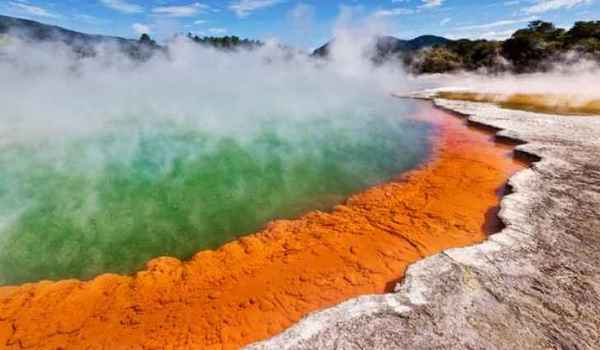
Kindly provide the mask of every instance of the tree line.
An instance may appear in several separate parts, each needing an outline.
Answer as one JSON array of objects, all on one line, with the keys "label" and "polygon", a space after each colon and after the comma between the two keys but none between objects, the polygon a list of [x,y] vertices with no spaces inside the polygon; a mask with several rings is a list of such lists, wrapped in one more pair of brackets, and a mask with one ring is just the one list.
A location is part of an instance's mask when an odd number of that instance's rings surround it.
[{"label": "tree line", "polygon": [[[241,39],[236,36],[223,36],[219,37],[211,36],[206,36],[202,37],[188,33],[186,37],[196,43],[203,45],[221,49],[229,50],[238,49],[236,48],[253,49],[265,45],[259,40]],[[144,33],[139,37],[138,42],[142,47],[153,48],[158,48],[160,47],[148,34]]]},{"label": "tree line", "polygon": [[[513,33],[511,37],[503,41],[462,39],[443,42],[424,49],[399,49],[386,55],[385,60],[393,58],[400,59],[411,73],[418,74],[443,73],[461,71],[484,71],[490,73],[510,71],[518,73],[545,71],[552,69],[557,63],[567,64],[586,59],[600,63],[600,21],[578,21],[568,30],[560,28],[549,22],[537,20],[529,23],[526,28],[520,29]],[[226,50],[234,50],[239,48],[252,49],[264,46],[262,42],[257,40],[241,39],[236,36],[206,36],[202,37],[188,33],[187,38],[198,44]],[[157,44],[145,33],[139,40],[142,48],[158,48]]]},{"label": "tree line", "polygon": [[258,40],[242,39],[236,36],[224,36],[220,37],[208,36],[201,37],[197,35],[193,35],[192,33],[188,33],[187,37],[196,43],[217,48],[224,49],[234,49],[238,48],[251,49],[258,48],[264,44]]},{"label": "tree line", "polygon": [[503,41],[462,39],[404,55],[402,59],[411,72],[418,74],[427,73],[442,73],[462,70],[469,71],[484,70],[488,72],[511,71],[521,73],[550,70],[556,63],[567,63],[583,58],[595,61],[600,63],[600,21],[584,21],[576,22],[572,28],[568,30],[557,28],[553,23],[536,20],[529,23],[526,28],[518,30],[508,39]]}]

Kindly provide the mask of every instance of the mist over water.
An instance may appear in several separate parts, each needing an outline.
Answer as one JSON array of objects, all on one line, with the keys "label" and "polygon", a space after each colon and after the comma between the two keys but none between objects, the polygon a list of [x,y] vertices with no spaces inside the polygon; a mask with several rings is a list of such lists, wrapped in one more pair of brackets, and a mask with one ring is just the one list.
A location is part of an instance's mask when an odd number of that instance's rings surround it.
[{"label": "mist over water", "polygon": [[441,74],[421,78],[421,85],[431,87],[456,88],[472,92],[509,95],[520,94],[534,94],[567,97],[576,104],[581,104],[600,99],[600,85],[596,82],[600,81],[600,65],[596,62],[592,62],[582,58],[578,60],[572,58],[576,63],[565,64],[556,63],[552,70],[545,72],[518,74],[507,73],[491,75],[487,74],[477,74],[465,72],[453,74]]},{"label": "mist over water", "polygon": [[204,48],[183,40],[172,42],[166,55],[159,54],[146,63],[132,62],[110,47],[101,48],[98,58],[75,59],[69,50],[57,44],[30,45],[15,41],[0,48],[0,106],[0,284],[72,277],[87,279],[104,272],[129,273],[142,268],[149,259],[165,255],[188,258],[200,249],[213,248],[242,235],[254,232],[274,218],[292,218],[314,209],[329,209],[351,194],[391,178],[417,165],[427,154],[429,125],[407,118],[414,112],[410,103],[389,97],[389,93],[402,84],[402,73],[384,68],[375,69],[359,60],[330,65],[268,45],[260,50],[229,53]]}]

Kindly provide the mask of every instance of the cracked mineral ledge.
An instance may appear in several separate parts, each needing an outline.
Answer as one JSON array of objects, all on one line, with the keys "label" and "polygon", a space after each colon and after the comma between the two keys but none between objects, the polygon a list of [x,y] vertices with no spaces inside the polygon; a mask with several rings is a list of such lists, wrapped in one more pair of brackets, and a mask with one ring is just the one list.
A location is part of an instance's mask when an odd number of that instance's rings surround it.
[{"label": "cracked mineral ledge", "polygon": [[539,160],[532,167],[513,176],[509,182],[512,192],[502,200],[500,216],[506,227],[483,243],[472,247],[451,249],[416,263],[408,269],[404,280],[392,294],[360,297],[330,309],[313,314],[282,334],[266,342],[253,345],[249,349],[299,350],[304,349],[600,349],[600,118],[550,115],[502,109],[490,104],[454,101],[437,99],[433,102],[439,107],[468,116],[469,121],[500,129],[498,136],[524,142],[516,150]]}]

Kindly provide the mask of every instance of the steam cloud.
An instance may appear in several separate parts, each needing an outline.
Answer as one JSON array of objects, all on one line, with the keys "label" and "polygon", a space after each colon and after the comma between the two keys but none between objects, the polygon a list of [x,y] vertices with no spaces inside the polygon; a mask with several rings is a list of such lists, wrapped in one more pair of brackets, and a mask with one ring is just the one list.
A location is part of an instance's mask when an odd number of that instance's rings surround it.
[{"label": "steam cloud", "polygon": [[564,97],[583,104],[589,101],[600,99],[600,85],[596,82],[600,81],[600,67],[597,62],[571,57],[568,64],[556,63],[551,71],[538,73],[518,74],[505,73],[493,75],[468,73],[463,73],[432,76],[420,79],[423,84],[429,84],[430,86],[458,88],[478,93],[500,94],[504,95],[527,94],[558,96]]},{"label": "steam cloud", "polygon": [[[61,43],[27,43],[13,38],[0,40],[0,106],[0,283],[15,283],[42,278],[90,277],[101,272],[129,272],[153,257],[164,254],[188,256],[203,246],[219,245],[210,235],[220,230],[230,239],[283,212],[266,205],[279,206],[290,198],[300,198],[293,205],[305,210],[313,195],[327,193],[327,186],[339,186],[337,196],[380,181],[414,165],[425,155],[426,129],[421,123],[408,121],[409,106],[389,96],[428,87],[459,86],[476,92],[566,94],[585,99],[600,99],[600,70],[593,64],[583,63],[543,74],[483,76],[470,73],[417,78],[407,76],[396,62],[374,67],[368,58],[375,43],[373,36],[385,30],[379,22],[367,20],[357,31],[350,9],[345,9],[338,23],[330,61],[322,61],[281,48],[275,42],[253,51],[225,52],[201,46],[182,38],[171,41],[165,53],[158,53],[145,62],[133,61],[113,46],[98,44],[96,57],[81,59]],[[212,177],[227,177],[212,190],[202,192],[202,201],[196,202],[186,186],[200,178]],[[39,218],[41,212],[61,218],[61,225]],[[161,216],[156,206],[165,204],[172,218]],[[230,221],[222,213],[234,211],[239,221]],[[266,182],[246,182],[245,172]],[[125,232],[149,232],[144,240]],[[286,198],[270,196],[274,188]],[[229,196],[210,208],[223,193]],[[246,203],[248,196],[254,199],[258,207]],[[62,231],[69,237],[52,237]],[[112,207],[99,208],[107,203],[117,203]],[[299,210],[283,211],[295,216]],[[129,204],[139,205],[133,213]],[[105,238],[112,231],[114,241]],[[154,194],[151,186],[162,188]],[[340,200],[325,200],[327,205]]]},{"label": "steam cloud", "polygon": [[[0,284],[63,277],[88,278],[102,272],[131,272],[153,257],[164,255],[188,257],[199,249],[216,246],[275,217],[296,215],[321,204],[309,204],[315,198],[328,208],[349,193],[386,179],[415,165],[424,155],[427,140],[423,123],[406,121],[407,106],[389,95],[405,83],[404,73],[396,67],[373,68],[362,53],[372,43],[366,39],[355,52],[356,41],[342,40],[336,45],[337,59],[329,63],[287,50],[273,43],[252,51],[225,52],[201,46],[181,37],[169,43],[168,50],[143,62],[133,61],[110,45],[98,45],[96,57],[80,58],[62,43],[30,43],[11,38],[0,47],[0,106],[0,150]],[[214,239],[220,232],[224,238]]]}]

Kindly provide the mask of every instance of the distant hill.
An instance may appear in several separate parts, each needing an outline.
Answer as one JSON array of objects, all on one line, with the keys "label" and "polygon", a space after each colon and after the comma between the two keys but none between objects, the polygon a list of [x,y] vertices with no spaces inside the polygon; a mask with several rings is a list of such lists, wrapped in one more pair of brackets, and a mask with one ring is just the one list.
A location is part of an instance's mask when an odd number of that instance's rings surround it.
[{"label": "distant hill", "polygon": [[89,34],[74,31],[52,25],[49,25],[30,20],[0,15],[0,33],[4,34],[11,33],[23,39],[37,40],[40,41],[59,40],[69,44],[73,44],[79,42],[93,42],[98,43],[106,41],[111,41],[124,44],[137,41],[118,37]]},{"label": "distant hill", "polygon": [[[381,36],[376,38],[375,48],[376,52],[374,53],[373,58],[376,61],[381,61],[387,58],[404,54],[439,45],[446,45],[452,41],[441,36],[425,35],[409,40],[404,40],[396,38],[392,36]],[[327,43],[315,50],[311,55],[318,57],[326,57],[330,54],[331,47],[335,42],[335,38]]]},{"label": "distant hill", "polygon": [[135,58],[147,58],[156,50],[161,48],[146,35],[139,40],[127,39],[119,37],[90,34],[83,33],[67,29],[30,20],[0,15],[0,34],[9,35],[16,37],[22,40],[33,42],[49,42],[54,41],[61,42],[71,47],[77,53],[83,56],[92,56],[96,54],[95,47],[100,44],[111,44],[116,46],[124,52]]},{"label": "distant hill", "polygon": [[[61,42],[69,46],[82,57],[95,56],[97,45],[102,44],[113,45],[135,59],[145,59],[157,52],[168,50],[155,43],[148,34],[144,34],[137,40],[118,37],[83,33],[30,20],[0,15],[0,36],[7,35],[31,42]],[[255,40],[241,39],[236,36],[210,37],[203,37],[193,36],[190,32],[187,37],[197,43],[225,50],[231,50],[239,48],[251,49],[263,46],[262,42]]]},{"label": "distant hill", "polygon": [[[516,73],[542,72],[583,62],[594,63],[600,66],[600,21],[578,21],[569,29],[556,27],[553,23],[535,20],[528,23],[526,27],[515,31],[510,38],[503,40],[469,39],[450,40],[437,36],[421,36],[411,40],[402,40],[389,36],[376,37],[375,49],[370,58],[377,64],[387,61],[399,61],[408,72],[415,74],[432,74],[465,71],[474,71],[495,74],[508,71]],[[318,57],[328,57],[335,39],[314,51],[312,55]]]},{"label": "distant hill", "polygon": [[[584,60],[595,62],[600,66],[600,21],[578,21],[569,29],[558,28],[553,23],[537,20],[529,23],[526,28],[518,29],[510,38],[501,41],[480,39],[476,40],[469,39],[451,40],[438,36],[428,35],[420,36],[411,40],[403,40],[390,36],[380,36],[376,38],[374,51],[370,57],[376,65],[389,60],[398,61],[411,73],[418,74],[443,73],[461,71],[482,71],[493,73],[508,71],[519,73],[546,71],[558,65],[576,64]],[[29,20],[0,15],[0,49],[9,36],[32,42],[59,41],[73,48],[74,52],[83,57],[94,56],[98,45],[104,43],[113,45],[132,58],[144,60],[159,52],[166,52],[168,48],[160,46],[146,34],[142,35],[139,40],[92,34],[87,34]],[[264,44],[256,40],[241,39],[235,36],[213,37],[200,37],[188,34],[189,39],[201,45],[210,46],[223,50],[248,49],[260,47]],[[312,52],[313,57],[327,57],[335,41],[335,38]],[[293,49],[282,46],[290,54],[296,53]]]}]

